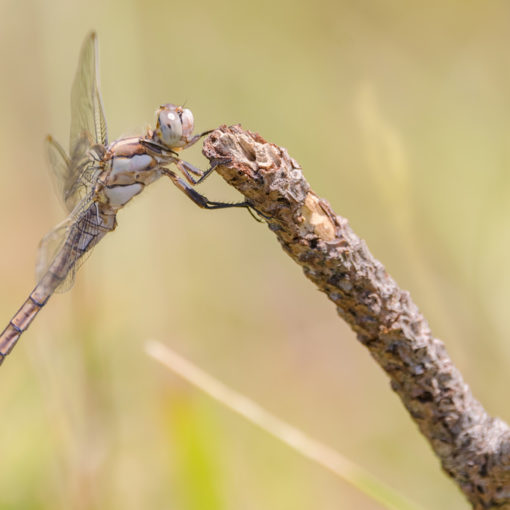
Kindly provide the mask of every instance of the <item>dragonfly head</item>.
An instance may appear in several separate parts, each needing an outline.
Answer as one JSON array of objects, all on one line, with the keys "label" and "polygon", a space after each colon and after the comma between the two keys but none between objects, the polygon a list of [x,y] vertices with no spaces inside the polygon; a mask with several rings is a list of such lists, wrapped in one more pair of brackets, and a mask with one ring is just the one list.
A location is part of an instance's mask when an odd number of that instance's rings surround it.
[{"label": "dragonfly head", "polygon": [[171,104],[167,104],[160,107],[156,112],[156,128],[154,134],[155,141],[169,148],[175,149],[184,146],[190,140],[194,127],[194,119],[191,110]]}]

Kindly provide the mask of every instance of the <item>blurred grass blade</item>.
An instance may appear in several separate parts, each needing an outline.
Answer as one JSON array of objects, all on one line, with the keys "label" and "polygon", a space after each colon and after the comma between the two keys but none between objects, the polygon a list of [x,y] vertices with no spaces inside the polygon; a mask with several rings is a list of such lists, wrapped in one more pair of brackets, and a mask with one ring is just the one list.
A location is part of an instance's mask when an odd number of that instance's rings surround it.
[{"label": "blurred grass blade", "polygon": [[217,441],[209,441],[216,425],[210,411],[206,411],[203,406],[199,406],[186,394],[172,395],[171,399],[164,397],[166,403],[160,408],[164,410],[164,430],[167,435],[166,439],[172,446],[172,457],[179,468],[174,474],[174,494],[177,500],[182,504],[177,507],[189,510],[224,510],[227,506],[222,488],[220,462],[221,456],[218,450],[222,448]]},{"label": "blurred grass blade", "polygon": [[316,462],[332,472],[380,504],[385,508],[393,510],[419,510],[418,505],[412,503],[359,466],[350,461],[331,448],[312,438],[293,426],[281,420],[268,412],[256,403],[233,390],[203,371],[162,344],[155,341],[147,341],[146,350],[149,355],[168,368],[210,396],[280,440],[307,458]]}]

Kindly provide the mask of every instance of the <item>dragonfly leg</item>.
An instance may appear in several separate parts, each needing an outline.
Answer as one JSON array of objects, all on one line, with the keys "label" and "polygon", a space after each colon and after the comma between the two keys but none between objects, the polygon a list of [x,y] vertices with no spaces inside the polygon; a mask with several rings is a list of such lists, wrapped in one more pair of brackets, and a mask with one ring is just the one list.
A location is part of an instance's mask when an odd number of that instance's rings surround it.
[{"label": "dragonfly leg", "polygon": [[182,149],[188,148],[189,147],[193,145],[199,140],[203,137],[213,132],[215,130],[209,130],[193,136],[183,147],[182,145]]},{"label": "dragonfly leg", "polygon": [[[186,179],[191,185],[195,185],[203,178],[204,172],[193,165],[183,160],[175,159],[173,162],[181,172]],[[190,173],[200,177],[200,180],[195,179]]]},{"label": "dragonfly leg", "polygon": [[196,204],[200,207],[206,209],[219,209],[236,207],[237,208],[241,207],[243,208],[252,209],[251,205],[248,201],[233,203],[229,203],[212,201],[192,188],[186,181],[179,177],[172,171],[168,169],[164,169],[164,173],[169,177],[174,185],[182,191]]},{"label": "dragonfly leg", "polygon": [[[190,184],[197,185],[204,181],[215,169],[215,168],[221,164],[226,164],[230,162],[230,160],[214,161],[209,169],[205,171],[200,170],[191,164],[183,160],[175,160],[174,163],[183,174]],[[190,172],[200,177],[197,179],[193,178],[189,173]]]},{"label": "dragonfly leg", "polygon": [[151,151],[159,155],[177,155],[177,152],[151,139],[147,138],[140,138],[140,143],[146,148]]},{"label": "dragonfly leg", "polygon": [[202,173],[201,177],[197,180],[196,184],[199,184],[205,180],[216,168],[218,166],[222,164],[227,164],[231,162],[230,158],[226,159],[222,159],[221,161],[217,160],[214,160],[211,164],[210,168],[204,172]]}]

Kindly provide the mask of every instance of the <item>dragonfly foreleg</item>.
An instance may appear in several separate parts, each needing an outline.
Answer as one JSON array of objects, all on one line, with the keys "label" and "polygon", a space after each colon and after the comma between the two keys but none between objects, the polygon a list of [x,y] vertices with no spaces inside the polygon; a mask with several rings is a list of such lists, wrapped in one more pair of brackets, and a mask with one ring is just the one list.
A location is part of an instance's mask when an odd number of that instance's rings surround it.
[{"label": "dragonfly foreleg", "polygon": [[210,200],[206,197],[198,192],[193,188],[183,179],[179,177],[172,171],[168,169],[164,169],[164,174],[168,176],[174,185],[182,191],[196,204],[200,207],[206,209],[218,209],[240,207],[249,209],[253,207],[251,205],[248,201],[233,203],[229,203],[213,201]]},{"label": "dragonfly foreleg", "polygon": [[142,145],[147,149],[152,152],[158,155],[165,156],[173,155],[177,155],[177,152],[153,140],[145,138],[140,138],[139,140]]},{"label": "dragonfly foreleg", "polygon": [[215,130],[209,130],[193,136],[192,138],[188,140],[186,144],[182,146],[182,150],[183,149],[187,148],[193,145],[199,140],[203,137],[213,132]]}]

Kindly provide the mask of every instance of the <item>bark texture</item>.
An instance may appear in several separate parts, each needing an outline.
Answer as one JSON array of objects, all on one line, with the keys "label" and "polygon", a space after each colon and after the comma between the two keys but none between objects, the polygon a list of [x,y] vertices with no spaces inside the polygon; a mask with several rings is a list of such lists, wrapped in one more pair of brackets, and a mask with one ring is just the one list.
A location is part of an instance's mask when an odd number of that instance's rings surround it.
[{"label": "bark texture", "polygon": [[298,163],[290,157],[285,149],[265,141],[260,135],[247,131],[236,125],[217,129],[205,140],[203,152],[224,179],[242,193],[251,204],[267,218],[267,223],[287,254],[303,268],[305,274],[336,305],[338,313],[351,327],[389,377],[392,389],[396,392],[440,460],[444,470],[457,484],[475,509],[499,508],[510,509],[510,428],[501,419],[490,417],[473,395],[449,357],[442,342],[433,336],[428,325],[407,291],[401,290],[379,261],[372,256],[365,243],[349,227],[347,220],[335,214],[327,201],[317,196],[310,188]]}]

